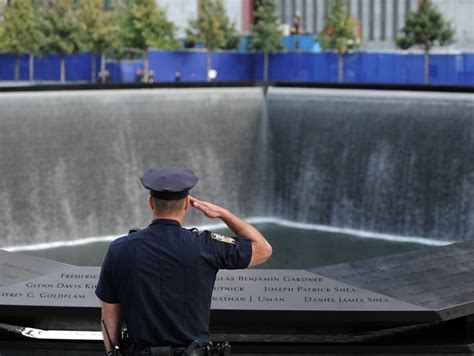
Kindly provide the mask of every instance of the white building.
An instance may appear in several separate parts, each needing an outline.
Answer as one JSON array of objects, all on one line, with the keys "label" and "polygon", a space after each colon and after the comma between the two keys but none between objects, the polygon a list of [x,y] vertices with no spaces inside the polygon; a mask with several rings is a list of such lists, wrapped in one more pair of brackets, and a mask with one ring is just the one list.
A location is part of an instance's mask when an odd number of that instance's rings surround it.
[{"label": "white building", "polygon": [[[176,25],[178,38],[181,38],[185,36],[185,31],[188,25],[189,20],[197,17],[198,11],[198,0],[156,0],[159,6],[166,11],[168,19]],[[242,1],[249,1],[247,0],[224,0],[224,3],[229,19],[235,23],[238,30],[242,29]]]},{"label": "white building", "polygon": [[460,49],[474,51],[474,0],[432,0],[438,7],[447,19],[452,23],[456,30],[456,44],[453,46],[457,49]]},{"label": "white building", "polygon": [[[353,18],[359,21],[362,40],[362,50],[391,50],[395,49],[394,39],[398,36],[404,25],[404,20],[407,12],[417,9],[419,0],[347,0],[347,5],[351,12]],[[451,21],[456,31],[456,43],[449,48],[474,52],[474,0],[432,0],[447,20]],[[294,14],[299,14],[303,21],[303,26],[307,33],[317,33],[322,31],[325,17],[329,14],[332,0],[276,0],[278,12],[283,24],[290,25]]]}]

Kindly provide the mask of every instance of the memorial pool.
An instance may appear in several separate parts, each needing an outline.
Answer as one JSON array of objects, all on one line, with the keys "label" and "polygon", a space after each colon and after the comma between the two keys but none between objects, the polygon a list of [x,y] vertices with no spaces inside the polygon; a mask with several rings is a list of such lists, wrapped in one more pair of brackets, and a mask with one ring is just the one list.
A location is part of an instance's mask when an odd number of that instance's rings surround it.
[{"label": "memorial pool", "polygon": [[[389,236],[369,237],[356,236],[346,233],[339,233],[306,228],[297,228],[274,223],[260,223],[255,225],[267,236],[273,247],[273,257],[260,268],[269,269],[306,269],[367,258],[417,250],[428,247],[427,243],[422,244],[417,242],[397,241],[397,237],[393,236],[391,242]],[[14,249],[22,253],[79,266],[99,266],[101,262],[111,238],[99,238],[93,241],[71,246],[57,244],[56,246],[48,248],[46,244],[36,249],[30,247],[26,250]],[[222,228],[212,229],[218,233],[228,234],[229,232]],[[431,241],[430,245],[436,245],[436,241]]]}]

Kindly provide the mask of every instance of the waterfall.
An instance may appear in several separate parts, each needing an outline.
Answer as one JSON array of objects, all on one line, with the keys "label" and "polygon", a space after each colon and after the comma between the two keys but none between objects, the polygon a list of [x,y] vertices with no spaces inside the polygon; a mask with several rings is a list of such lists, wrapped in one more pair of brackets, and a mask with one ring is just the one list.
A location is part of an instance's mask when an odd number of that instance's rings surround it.
[{"label": "waterfall", "polygon": [[305,89],[273,89],[267,96],[271,143],[271,162],[273,182],[273,215],[295,221],[409,236],[421,236],[454,241],[474,238],[474,103],[472,95],[461,94]]},{"label": "waterfall", "polygon": [[[95,236],[125,234],[133,226],[144,226],[149,222],[150,216],[147,205],[147,192],[141,185],[139,178],[148,168],[172,164],[185,166],[193,169],[200,179],[192,194],[225,206],[239,214],[256,214],[252,200],[243,198],[253,196],[258,200],[263,192],[258,165],[254,160],[260,148],[259,133],[261,128],[263,92],[260,88],[239,89],[178,89],[9,93],[0,95],[0,171],[1,225],[3,229],[0,239],[0,246],[74,239]],[[204,219],[197,213],[190,216],[189,223],[198,223]]]},{"label": "waterfall", "polygon": [[[244,217],[254,216],[285,219],[296,223],[313,224],[407,236],[415,236],[454,241],[474,238],[474,103],[470,94],[463,94],[270,88],[265,98],[262,88],[201,88],[193,89],[102,90],[80,91],[0,93],[0,223],[2,227],[0,246],[8,246],[109,235],[124,235],[131,227],[147,225],[150,217],[146,201],[147,195],[138,178],[149,168],[170,164],[186,166],[194,170],[200,179],[192,194],[226,207]],[[191,212],[187,224],[209,222],[196,212]]]}]

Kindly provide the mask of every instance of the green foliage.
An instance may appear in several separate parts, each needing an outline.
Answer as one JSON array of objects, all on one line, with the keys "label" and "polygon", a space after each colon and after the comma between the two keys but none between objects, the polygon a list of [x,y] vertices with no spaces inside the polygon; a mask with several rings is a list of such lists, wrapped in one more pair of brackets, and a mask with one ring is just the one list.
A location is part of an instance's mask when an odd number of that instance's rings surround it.
[{"label": "green foliage", "polygon": [[158,48],[170,50],[175,49],[179,46],[174,34],[174,24],[167,20],[166,14],[163,10],[159,8],[155,0],[130,0],[121,7],[120,26],[122,30],[122,46],[131,49],[135,49],[144,52],[149,48]]},{"label": "green foliage", "polygon": [[5,6],[2,11],[3,20],[0,24],[0,50],[18,55],[25,53],[34,54],[38,52],[41,39],[41,34],[39,28],[39,21],[31,0],[13,0],[9,6]]},{"label": "green foliage", "polygon": [[345,0],[334,0],[333,3],[330,15],[327,17],[323,32],[319,34],[321,44],[324,51],[331,49],[341,54],[354,50],[360,45],[360,39],[357,38],[355,30],[355,23],[347,9]]},{"label": "green foliage", "polygon": [[198,17],[190,21],[188,29],[186,31],[186,43],[191,46],[197,43],[202,43],[207,50],[226,49],[236,49],[239,45],[239,36],[234,23],[230,22],[225,10],[222,0],[201,0],[199,3]]},{"label": "green foliage", "polygon": [[103,4],[103,0],[81,0],[77,9],[76,14],[81,29],[80,34],[80,39],[83,45],[84,50],[87,50],[97,54],[103,54],[112,49],[118,48],[119,44],[119,39],[120,29],[117,23],[117,13],[114,11],[104,11]]},{"label": "green foliage", "polygon": [[48,6],[43,9],[40,23],[40,27],[44,38],[41,48],[42,54],[59,54],[63,55],[77,53],[83,50],[83,44],[81,41],[81,25],[76,16],[71,0],[55,0]]},{"label": "green foliage", "polygon": [[400,48],[405,49],[418,45],[422,47],[426,52],[430,51],[433,46],[437,44],[441,46],[452,44],[454,42],[455,32],[450,23],[445,21],[442,15],[436,7],[432,4],[431,0],[423,0],[420,5],[417,11],[410,12],[407,16],[404,28],[402,30],[404,36],[396,40],[396,43]]},{"label": "green foliage", "polygon": [[239,48],[240,44],[240,37],[234,22],[231,22],[227,20],[226,21],[222,21],[221,26],[222,31],[223,29],[224,35],[224,42],[221,48],[223,49],[230,50]]},{"label": "green foliage", "polygon": [[284,50],[284,47],[282,41],[283,34],[280,25],[278,17],[276,14],[274,1],[270,0],[261,0],[256,10],[255,14],[257,21],[255,25],[253,25],[250,31],[249,44],[250,50],[266,53],[272,53]]}]

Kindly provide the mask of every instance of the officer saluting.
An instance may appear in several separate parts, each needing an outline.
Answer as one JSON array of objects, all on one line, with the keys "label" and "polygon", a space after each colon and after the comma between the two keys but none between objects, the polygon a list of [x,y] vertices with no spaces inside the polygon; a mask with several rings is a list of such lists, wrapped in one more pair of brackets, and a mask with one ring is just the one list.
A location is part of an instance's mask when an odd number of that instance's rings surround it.
[{"label": "officer saluting", "polygon": [[[164,167],[147,171],[140,180],[145,188],[150,190],[149,204],[153,221],[147,228],[131,233],[112,242],[103,263],[96,293],[102,303],[103,334],[105,347],[108,352],[118,343],[121,318],[125,321],[135,354],[140,355],[154,355],[163,352],[175,355],[204,355],[205,346],[210,345],[209,325],[211,298],[216,275],[219,269],[241,269],[264,263],[272,255],[272,248],[259,231],[224,208],[189,196],[189,190],[196,185],[198,179],[192,171],[178,167]],[[222,220],[236,236],[228,237],[206,231],[200,233],[195,229],[188,230],[182,227],[186,213],[190,206],[202,212],[205,216]]]}]

